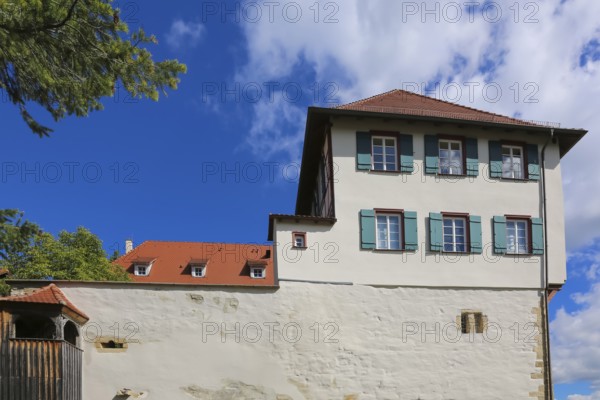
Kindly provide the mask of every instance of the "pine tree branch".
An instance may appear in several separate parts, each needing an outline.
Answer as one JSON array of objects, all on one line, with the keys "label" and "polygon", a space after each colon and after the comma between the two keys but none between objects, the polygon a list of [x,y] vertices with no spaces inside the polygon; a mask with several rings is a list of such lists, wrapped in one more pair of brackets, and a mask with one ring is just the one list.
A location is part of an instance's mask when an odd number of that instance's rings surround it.
[{"label": "pine tree branch", "polygon": [[36,33],[40,32],[59,28],[63,26],[72,18],[75,7],[80,0],[74,0],[70,7],[66,16],[63,20],[56,23],[51,23],[38,27],[16,28],[8,26],[0,23],[0,29],[4,29],[10,33],[26,34],[31,33]]}]

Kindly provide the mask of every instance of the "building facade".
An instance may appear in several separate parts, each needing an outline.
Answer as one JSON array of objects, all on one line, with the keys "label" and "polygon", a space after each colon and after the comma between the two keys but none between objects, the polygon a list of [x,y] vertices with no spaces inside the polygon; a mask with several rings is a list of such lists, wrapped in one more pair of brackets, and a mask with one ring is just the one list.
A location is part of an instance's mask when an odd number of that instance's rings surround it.
[{"label": "building facade", "polygon": [[[269,218],[269,246],[160,242],[145,242],[117,261],[131,273],[133,283],[56,282],[67,297],[90,317],[80,329],[78,345],[83,352],[82,395],[85,399],[345,399],[449,400],[454,399],[552,399],[546,304],[567,278],[560,160],[586,132],[514,119],[397,90],[336,108],[309,108],[295,215],[272,214]],[[18,295],[47,283],[12,281]]]}]

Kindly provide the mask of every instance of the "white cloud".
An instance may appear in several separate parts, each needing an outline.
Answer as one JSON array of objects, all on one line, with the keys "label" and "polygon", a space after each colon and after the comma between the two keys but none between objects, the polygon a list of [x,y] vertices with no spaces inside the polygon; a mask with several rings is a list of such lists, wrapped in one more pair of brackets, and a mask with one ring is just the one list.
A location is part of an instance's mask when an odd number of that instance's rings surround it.
[{"label": "white cloud", "polygon": [[[595,390],[600,390],[600,284],[596,283],[589,292],[576,294],[577,303],[583,306],[580,310],[570,313],[562,309],[558,310],[556,317],[550,324],[552,335],[552,354],[553,374],[556,383],[570,383],[580,381],[589,381]],[[578,397],[572,396],[568,399],[588,399],[593,400],[600,399],[600,391],[593,395]]]},{"label": "white cloud", "polygon": [[180,19],[176,19],[172,23],[169,31],[166,35],[167,42],[172,49],[178,49],[185,46],[192,47],[196,45],[204,35],[205,28],[201,23],[187,22]]},{"label": "white cloud", "polygon": [[[393,2],[382,0],[335,2],[336,7],[324,9],[325,4],[299,0],[302,16],[296,23],[289,22],[291,11],[285,14],[281,5],[270,14],[265,7],[259,22],[242,24],[247,46],[248,63],[239,68],[236,80],[244,82],[289,82],[299,75],[318,83],[335,82],[339,88],[338,96],[343,103],[397,88],[410,87],[435,80],[458,83],[461,90],[459,99],[451,92],[433,94],[440,98],[507,115],[519,115],[524,119],[558,122],[567,127],[593,129],[600,124],[600,116],[593,101],[600,96],[599,61],[589,56],[584,67],[579,66],[580,55],[587,43],[600,37],[600,2],[548,0],[516,3],[512,0],[492,2],[503,14],[497,23],[493,9],[477,9],[471,16],[463,5],[458,23],[454,10],[448,4],[464,4],[460,2]],[[575,250],[600,234],[600,211],[596,198],[600,197],[600,177],[593,166],[600,143],[600,136],[591,131],[562,162],[566,210],[568,247]],[[287,104],[285,114],[255,107],[251,137],[256,151],[283,151],[285,145],[298,145],[297,134],[304,129],[304,119],[294,117],[299,126],[279,136],[275,142],[269,134],[261,135],[261,128],[291,122],[289,116],[297,113],[294,108],[305,114],[305,104]],[[486,94],[482,89],[490,81],[502,89],[502,94],[496,101],[492,86]],[[465,82],[476,82],[481,86],[475,87],[473,99]],[[339,23],[323,23],[327,14],[337,19]],[[315,14],[314,3],[320,7],[319,16]],[[436,10],[440,11],[427,14],[424,10]],[[417,11],[407,9],[411,4]]]},{"label": "white cloud", "polygon": [[591,281],[595,281],[600,275],[600,265],[598,264],[593,264],[587,269],[586,274],[586,278]]},{"label": "white cloud", "polygon": [[591,395],[577,395],[579,394],[573,395],[569,395],[567,398],[567,400],[600,400],[600,392],[596,392]]}]

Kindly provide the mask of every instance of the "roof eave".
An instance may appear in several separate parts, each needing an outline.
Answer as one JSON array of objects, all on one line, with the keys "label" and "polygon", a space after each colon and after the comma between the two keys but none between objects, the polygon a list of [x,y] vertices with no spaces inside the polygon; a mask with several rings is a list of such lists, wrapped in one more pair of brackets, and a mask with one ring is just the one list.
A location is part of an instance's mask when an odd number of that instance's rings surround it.
[{"label": "roof eave", "polygon": [[303,215],[272,214],[269,215],[268,236],[268,240],[273,241],[274,225],[275,220],[298,222],[302,221],[307,222],[312,222],[317,224],[322,223],[333,225],[337,222],[337,218],[325,217],[319,217]]}]

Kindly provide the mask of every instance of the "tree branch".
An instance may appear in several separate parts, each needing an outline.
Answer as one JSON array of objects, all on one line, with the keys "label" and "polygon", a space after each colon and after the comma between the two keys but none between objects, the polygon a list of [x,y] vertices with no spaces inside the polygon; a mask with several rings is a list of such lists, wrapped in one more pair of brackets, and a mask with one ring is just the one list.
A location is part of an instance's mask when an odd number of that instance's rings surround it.
[{"label": "tree branch", "polygon": [[9,27],[0,23],[0,28],[5,30],[11,33],[17,33],[21,34],[26,33],[35,33],[48,30],[55,29],[59,28],[65,25],[72,17],[75,7],[80,0],[74,0],[70,7],[66,16],[62,21],[55,23],[46,24],[42,26],[38,27],[16,28]]}]

